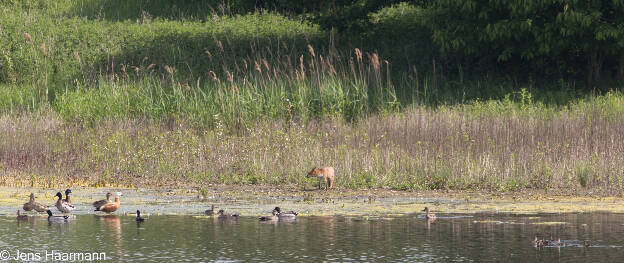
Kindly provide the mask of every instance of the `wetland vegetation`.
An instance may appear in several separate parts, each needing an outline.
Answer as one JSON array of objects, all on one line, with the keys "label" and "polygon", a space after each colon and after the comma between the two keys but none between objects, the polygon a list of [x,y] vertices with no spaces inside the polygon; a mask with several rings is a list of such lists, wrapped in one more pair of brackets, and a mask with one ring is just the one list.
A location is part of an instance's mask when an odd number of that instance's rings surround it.
[{"label": "wetland vegetation", "polygon": [[[492,191],[567,189],[606,194],[622,193],[624,178],[624,95],[619,89],[617,59],[610,55],[618,48],[610,43],[613,31],[592,43],[607,50],[587,53],[586,46],[553,45],[554,55],[542,50],[534,54],[511,44],[509,50],[492,45],[498,56],[483,56],[465,34],[453,40],[444,40],[443,27],[427,28],[426,1],[416,1],[387,6],[344,7],[356,18],[340,27],[332,19],[342,16],[324,9],[305,12],[297,5],[257,6],[246,1],[191,1],[177,6],[170,1],[136,1],[12,0],[0,4],[0,185],[54,188],[59,185],[152,187],[169,186],[204,188],[216,184],[310,188],[315,181],[304,176],[312,167],[330,165],[336,168],[336,187],[354,189],[382,188],[401,190],[439,189]],[[488,41],[504,41],[504,24],[498,24]],[[583,58],[588,54],[591,63],[588,77]],[[575,10],[582,15],[585,7],[578,2]],[[454,52],[454,45],[474,53]]]}]

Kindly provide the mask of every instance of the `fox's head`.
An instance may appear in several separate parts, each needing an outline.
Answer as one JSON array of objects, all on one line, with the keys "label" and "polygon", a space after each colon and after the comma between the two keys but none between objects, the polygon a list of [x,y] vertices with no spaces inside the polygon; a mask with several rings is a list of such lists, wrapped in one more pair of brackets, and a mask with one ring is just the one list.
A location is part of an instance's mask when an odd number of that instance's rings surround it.
[{"label": "fox's head", "polygon": [[318,168],[313,168],[307,175],[306,177],[308,178],[311,177],[315,177],[320,174],[322,174],[322,169]]}]

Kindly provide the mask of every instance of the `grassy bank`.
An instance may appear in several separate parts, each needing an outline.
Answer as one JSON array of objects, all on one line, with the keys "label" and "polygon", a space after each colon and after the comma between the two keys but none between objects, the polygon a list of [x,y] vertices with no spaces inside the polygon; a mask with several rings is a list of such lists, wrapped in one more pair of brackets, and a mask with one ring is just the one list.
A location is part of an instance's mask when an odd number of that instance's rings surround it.
[{"label": "grassy bank", "polygon": [[435,108],[415,107],[403,112],[366,118],[353,125],[338,119],[304,124],[286,121],[258,121],[238,135],[227,132],[222,125],[211,130],[199,129],[180,121],[156,122],[147,120],[105,121],[86,126],[65,122],[53,113],[36,117],[31,115],[20,117],[5,115],[0,119],[0,132],[4,135],[0,147],[0,157],[2,161],[2,185],[28,185],[49,187],[60,184],[96,186],[110,184],[142,186],[205,186],[209,184],[252,184],[305,186],[310,187],[314,182],[303,176],[313,166],[332,165],[337,169],[337,185],[342,188],[386,188],[406,190],[435,189],[462,189],[496,191],[527,189],[592,189],[599,192],[620,192],[624,184],[623,152],[624,96],[616,92],[557,108],[533,102],[491,101]]},{"label": "grassy bank", "polygon": [[50,187],[60,185],[205,186],[211,184],[248,184],[306,186],[313,184],[302,175],[313,166],[331,165],[337,168],[337,183],[341,188],[436,189],[462,189],[504,191],[520,189],[585,188],[607,193],[621,190],[624,177],[622,161],[623,94],[611,86],[589,95],[576,89],[576,83],[562,80],[543,88],[534,84],[539,81],[464,75],[464,68],[419,55],[432,48],[413,42],[419,37],[388,29],[419,30],[415,18],[422,10],[404,4],[369,15],[374,29],[359,40],[381,39],[379,43],[346,42],[344,36],[296,18],[238,3],[235,8],[216,1],[190,1],[178,8],[167,1],[125,1],[27,0],[0,2],[0,181],[2,185]]},{"label": "grassy bank", "polygon": [[[312,119],[337,118],[352,122],[379,112],[395,112],[412,104],[423,105],[455,104],[480,99],[503,99],[505,95],[527,88],[537,100],[560,105],[585,96],[574,91],[575,83],[562,82],[548,90],[512,79],[492,79],[488,76],[475,77],[463,76],[461,68],[450,70],[459,74],[452,76],[447,75],[451,66],[415,56],[415,43],[404,46],[402,32],[380,30],[386,34],[370,38],[387,40],[386,44],[367,43],[363,49],[357,42],[338,41],[344,36],[321,29],[316,25],[269,11],[254,11],[253,7],[237,3],[234,8],[217,1],[191,1],[179,7],[160,1],[84,1],[67,0],[57,1],[28,0],[24,1],[8,1],[0,3],[0,89],[0,112],[16,114],[51,110],[65,121],[87,123],[118,120],[147,119],[158,121],[183,120],[205,128],[214,129],[220,123],[233,130],[252,126],[254,122],[269,119],[305,121]],[[414,23],[398,9],[394,8],[372,15],[371,19],[382,28],[409,28]]]}]

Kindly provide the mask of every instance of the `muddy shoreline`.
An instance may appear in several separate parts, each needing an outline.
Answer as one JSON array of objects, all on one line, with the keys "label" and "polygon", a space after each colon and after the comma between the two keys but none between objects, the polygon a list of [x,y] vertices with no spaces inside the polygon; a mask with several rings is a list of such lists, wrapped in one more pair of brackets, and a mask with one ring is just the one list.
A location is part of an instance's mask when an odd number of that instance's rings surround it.
[{"label": "muddy shoreline", "polygon": [[[91,206],[92,202],[103,198],[107,191],[124,193],[121,198],[122,206],[115,214],[129,214],[139,209],[151,214],[200,215],[212,204],[229,212],[239,213],[243,216],[255,216],[268,214],[276,206],[299,212],[301,216],[328,216],[332,215],[355,216],[369,216],[404,215],[421,213],[422,208],[427,206],[437,213],[467,214],[482,213],[503,213],[522,214],[545,213],[578,213],[595,212],[624,213],[624,196],[596,196],[589,192],[578,192],[574,195],[540,191],[524,191],[503,193],[493,192],[441,191],[397,191],[381,189],[359,190],[336,189],[328,191],[309,189],[302,190],[264,186],[218,186],[199,189],[192,188],[176,189],[167,188],[155,189],[111,188],[72,188],[72,199],[77,208],[74,214],[96,214]],[[39,202],[50,205],[53,211],[57,212],[53,205],[55,201],[54,194],[62,189],[43,189],[2,187],[0,191],[0,214],[11,216],[27,201],[30,192],[34,192]]]}]

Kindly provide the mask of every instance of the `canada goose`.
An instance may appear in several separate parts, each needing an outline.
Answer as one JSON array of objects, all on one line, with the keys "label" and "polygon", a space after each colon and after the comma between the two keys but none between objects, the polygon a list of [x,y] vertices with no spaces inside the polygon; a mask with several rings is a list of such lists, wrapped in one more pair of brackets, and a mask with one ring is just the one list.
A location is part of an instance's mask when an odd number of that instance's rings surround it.
[{"label": "canada goose", "polygon": [[92,205],[95,207],[95,211],[100,211],[100,208],[106,204],[107,204],[111,202],[110,197],[113,195],[109,192],[107,193],[106,194],[106,198],[105,200],[101,200],[93,202]]},{"label": "canada goose", "polygon": [[136,212],[136,222],[144,222],[145,220],[145,218],[141,217],[140,212],[138,209]]},{"label": "canada goose", "polygon": [[75,208],[74,206],[66,202],[67,201],[62,200],[62,196],[61,192],[56,193],[56,197],[58,197],[58,199],[55,205],[58,209],[60,211],[64,213],[71,213]]},{"label": "canada goose", "polygon": [[436,215],[432,213],[431,214],[428,207],[425,207],[422,211],[426,212],[426,218],[429,219],[435,219],[436,217]]},{"label": "canada goose", "polygon": [[224,209],[223,211],[222,209],[218,211],[219,216],[217,217],[220,219],[237,219],[239,215],[237,214],[228,214],[224,213]]},{"label": "canada goose", "polygon": [[34,193],[31,193],[29,202],[28,202],[23,205],[23,209],[26,211],[32,211],[33,209],[38,212],[43,212],[49,209],[50,208],[46,205],[44,205],[35,201],[35,198]]},{"label": "canada goose", "polygon": [[21,210],[17,210],[17,215],[16,219],[19,220],[26,220],[28,219],[28,215],[22,215],[20,211]]},{"label": "canada goose", "polygon": [[[67,221],[69,217],[65,215],[53,215],[51,211],[50,210],[46,210],[46,211],[48,215],[48,221]],[[59,193],[60,195],[60,192]]]},{"label": "canada goose", "polygon": [[205,214],[211,216],[213,216],[217,214],[217,210],[216,212],[215,207],[214,205],[211,205],[211,209],[205,210]]},{"label": "canada goose", "polygon": [[277,215],[280,213],[276,211],[278,210],[273,210],[271,216],[263,216],[259,217],[259,220],[262,221],[270,221],[279,220],[279,216]]},{"label": "canada goose", "polygon": [[299,214],[295,212],[294,211],[282,212],[281,211],[280,207],[275,207],[274,210],[277,211],[279,218],[289,218],[293,219]]},{"label": "canada goose", "polygon": [[105,204],[99,208],[99,211],[102,211],[107,213],[111,213],[116,211],[120,206],[120,202],[119,197],[120,197],[122,193],[121,192],[117,192],[117,194],[115,197],[114,202],[112,202]]}]

